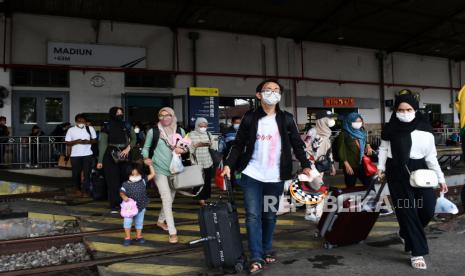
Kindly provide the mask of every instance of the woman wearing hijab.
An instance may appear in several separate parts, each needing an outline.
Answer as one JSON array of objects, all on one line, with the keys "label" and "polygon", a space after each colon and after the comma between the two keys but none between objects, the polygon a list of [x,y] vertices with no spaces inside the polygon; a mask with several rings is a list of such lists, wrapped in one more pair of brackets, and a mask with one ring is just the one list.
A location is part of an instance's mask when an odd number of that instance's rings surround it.
[{"label": "woman wearing hijab", "polygon": [[[162,208],[158,219],[157,226],[169,233],[169,243],[174,244],[178,242],[177,232],[175,225],[172,209],[172,205],[174,200],[176,191],[171,189],[167,179],[171,175],[170,166],[172,158],[172,153],[173,149],[178,155],[184,153],[184,149],[177,147],[173,142],[172,136],[178,133],[184,136],[185,132],[177,127],[177,119],[174,110],[168,107],[164,107],[159,111],[158,116],[159,121],[157,125],[148,131],[147,134],[142,152],[144,159],[149,159],[149,150],[153,149],[151,161],[153,162],[156,174],[155,182],[157,186],[162,202]],[[152,145],[154,142],[154,136],[159,138],[155,141],[156,145]]]},{"label": "woman wearing hijab", "polygon": [[363,126],[363,119],[359,113],[354,112],[349,114],[345,117],[343,122],[342,131],[337,138],[337,144],[340,168],[343,168],[345,183],[347,187],[354,187],[358,178],[364,186],[369,186],[370,182],[370,178],[366,175],[362,165],[362,158],[365,153],[368,155],[372,155],[372,150],[369,144],[367,144],[367,134]]},{"label": "woman wearing hijab", "polygon": [[[308,132],[305,138],[306,150],[309,155],[312,162],[312,166],[315,167],[315,163],[321,158],[326,156],[330,160],[331,165],[328,170],[332,176],[336,175],[336,170],[334,163],[333,155],[331,149],[331,142],[330,138],[332,133],[330,128],[334,126],[336,122],[334,118],[335,114],[326,110],[317,112],[316,117],[315,127],[311,128]],[[305,219],[314,222],[318,221],[322,214],[323,208],[323,202],[315,206],[307,205]],[[325,171],[320,171],[321,177],[323,177]]]},{"label": "woman wearing hijab", "polygon": [[[209,149],[212,145],[211,140],[211,134],[207,130],[208,126],[208,122],[206,118],[199,117],[195,122],[195,131],[190,132],[189,136],[192,142],[189,148],[191,155],[191,160],[196,160],[198,165],[202,166],[204,172],[204,176],[205,182],[203,186],[202,190],[199,195],[195,198],[198,199],[201,206],[206,205],[206,200],[210,199],[211,193],[211,182],[213,170],[213,161],[210,154]],[[199,192],[197,188],[194,192],[195,193]]]},{"label": "woman wearing hijab", "polygon": [[382,133],[382,140],[379,153],[378,173],[381,177],[385,173],[391,196],[400,228],[398,235],[405,246],[405,252],[411,252],[411,264],[414,269],[426,269],[427,267],[423,256],[428,254],[428,245],[424,230],[434,214],[436,198],[433,188],[415,188],[410,185],[410,172],[420,169],[430,169],[435,171],[443,193],[448,191],[445,179],[437,160],[437,154],[431,125],[419,111],[419,104],[414,93],[408,90],[403,90],[404,94],[397,96],[395,100],[395,111],[386,125]]},{"label": "woman wearing hijab", "polygon": [[116,162],[112,156],[112,152],[119,152],[121,158],[128,158],[130,150],[133,148],[136,142],[136,135],[131,125],[123,121],[124,115],[122,107],[112,107],[109,111],[110,121],[104,125],[99,137],[99,154],[97,168],[99,169],[103,169],[108,190],[108,197],[112,214],[118,214],[120,209],[121,199],[119,193],[122,183],[128,180],[127,167],[127,162]]}]

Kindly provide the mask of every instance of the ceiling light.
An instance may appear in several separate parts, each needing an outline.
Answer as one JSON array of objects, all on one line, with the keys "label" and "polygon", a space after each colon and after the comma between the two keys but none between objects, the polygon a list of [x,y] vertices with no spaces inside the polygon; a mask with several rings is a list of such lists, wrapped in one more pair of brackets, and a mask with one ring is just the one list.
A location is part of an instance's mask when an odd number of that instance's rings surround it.
[{"label": "ceiling light", "polygon": [[206,20],[202,18],[201,18],[197,20],[197,23],[201,24],[206,23]]}]

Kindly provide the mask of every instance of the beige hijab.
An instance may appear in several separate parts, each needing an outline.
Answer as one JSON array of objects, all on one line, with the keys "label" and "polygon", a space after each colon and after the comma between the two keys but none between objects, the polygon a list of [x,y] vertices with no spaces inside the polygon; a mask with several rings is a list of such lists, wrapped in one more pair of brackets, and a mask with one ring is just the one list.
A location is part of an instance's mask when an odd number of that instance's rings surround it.
[{"label": "beige hijab", "polygon": [[320,146],[318,150],[317,156],[323,155],[326,154],[331,147],[331,143],[330,138],[331,134],[331,130],[328,126],[328,122],[331,118],[326,117],[316,120],[315,130],[316,128],[316,134],[322,138],[322,141]]},{"label": "beige hijab", "polygon": [[165,107],[161,109],[160,110],[158,114],[159,115],[164,111],[171,115],[172,117],[172,122],[170,126],[163,126],[160,121],[158,124],[158,127],[160,131],[160,137],[165,140],[168,141],[171,145],[172,137],[176,132],[177,128],[177,118],[173,109],[169,107]]}]

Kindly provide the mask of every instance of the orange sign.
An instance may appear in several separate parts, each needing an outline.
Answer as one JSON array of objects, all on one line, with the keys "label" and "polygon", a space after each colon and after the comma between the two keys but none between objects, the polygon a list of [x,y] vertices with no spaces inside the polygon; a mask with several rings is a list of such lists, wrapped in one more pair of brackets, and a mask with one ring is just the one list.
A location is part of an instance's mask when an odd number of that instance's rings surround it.
[{"label": "orange sign", "polygon": [[323,106],[326,107],[355,107],[355,99],[353,98],[347,98],[331,97],[327,97],[323,99]]}]

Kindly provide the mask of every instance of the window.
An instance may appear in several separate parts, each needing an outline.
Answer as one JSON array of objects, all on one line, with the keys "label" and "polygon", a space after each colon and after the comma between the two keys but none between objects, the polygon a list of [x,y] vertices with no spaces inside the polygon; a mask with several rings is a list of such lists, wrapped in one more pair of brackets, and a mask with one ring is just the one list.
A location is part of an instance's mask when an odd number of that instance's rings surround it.
[{"label": "window", "polygon": [[151,72],[143,73],[134,73],[130,72],[125,74],[125,87],[153,87],[166,88],[170,88],[174,87],[174,75],[167,73],[149,73]]},{"label": "window", "polygon": [[36,124],[37,122],[37,111],[36,100],[38,100],[34,97],[21,97],[20,100],[20,123],[23,124]]},{"label": "window", "polygon": [[69,72],[66,70],[57,70],[35,69],[14,69],[12,72],[12,86],[32,86],[55,87],[69,87]]},{"label": "window", "polygon": [[51,98],[47,97],[46,99],[45,97],[45,107],[46,123],[49,124],[59,124],[63,122],[63,98]]}]

